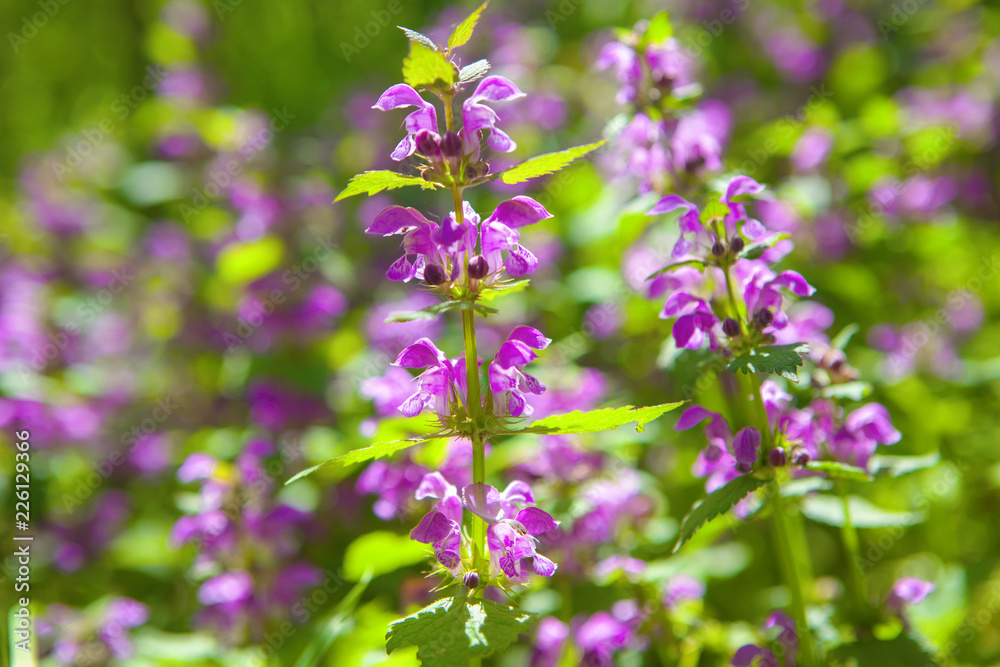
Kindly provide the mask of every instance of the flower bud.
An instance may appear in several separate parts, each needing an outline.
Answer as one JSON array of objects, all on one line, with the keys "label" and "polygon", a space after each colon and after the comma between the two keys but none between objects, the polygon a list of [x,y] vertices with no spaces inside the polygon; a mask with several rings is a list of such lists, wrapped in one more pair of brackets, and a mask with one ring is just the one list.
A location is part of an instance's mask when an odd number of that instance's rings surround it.
[{"label": "flower bud", "polygon": [[449,130],[444,135],[441,142],[441,149],[444,155],[448,157],[460,157],[462,153],[462,139],[455,131]]},{"label": "flower bud", "polygon": [[750,427],[745,427],[736,434],[733,441],[734,453],[738,462],[742,463],[751,464],[757,460],[761,439],[761,434],[756,428]]},{"label": "flower bud", "polygon": [[768,309],[757,310],[754,316],[754,325],[759,330],[763,330],[773,322],[774,317],[772,312]]},{"label": "flower bud", "polygon": [[419,154],[430,157],[440,156],[441,152],[438,137],[432,132],[428,130],[422,130],[417,133],[415,138],[416,142],[416,150]]},{"label": "flower bud", "polygon": [[470,589],[475,589],[479,587],[480,581],[480,577],[477,571],[471,571],[464,574],[463,582],[466,587]]},{"label": "flower bud", "polygon": [[727,318],[723,323],[722,327],[724,332],[728,337],[733,338],[740,335],[740,326],[738,321],[732,318]]},{"label": "flower bud", "polygon": [[723,257],[726,253],[726,247],[720,240],[716,240],[711,249],[712,254],[717,257]]},{"label": "flower bud", "polygon": [[811,460],[810,454],[803,448],[798,447],[793,449],[791,457],[791,462],[797,466],[806,466]]},{"label": "flower bud", "polygon": [[473,279],[480,280],[486,277],[489,271],[489,267],[486,258],[482,255],[477,255],[469,260],[468,271],[469,277]]},{"label": "flower bud", "polygon": [[751,463],[743,462],[738,462],[735,467],[737,471],[743,474],[750,473],[753,469]]},{"label": "flower bud", "polygon": [[780,447],[774,447],[768,451],[768,462],[771,467],[784,467],[787,463],[787,454],[784,448]]},{"label": "flower bud", "polygon": [[745,248],[745,244],[741,236],[735,236],[730,242],[729,250],[733,255],[737,255],[739,253]]},{"label": "flower bud", "polygon": [[429,285],[436,286],[446,282],[447,276],[443,268],[435,264],[427,264],[424,269],[424,281]]},{"label": "flower bud", "polygon": [[464,172],[464,177],[465,181],[472,181],[478,176],[478,172],[476,168],[472,165],[467,165]]}]

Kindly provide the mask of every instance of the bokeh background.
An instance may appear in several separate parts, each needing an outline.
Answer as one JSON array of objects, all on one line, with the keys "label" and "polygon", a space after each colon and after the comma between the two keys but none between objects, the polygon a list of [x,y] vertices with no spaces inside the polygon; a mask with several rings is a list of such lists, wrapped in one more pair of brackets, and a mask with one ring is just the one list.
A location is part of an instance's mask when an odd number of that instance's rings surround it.
[{"label": "bokeh background", "polygon": [[[425,508],[411,498],[421,473],[434,466],[462,464],[460,452],[431,447],[368,469],[330,467],[285,488],[295,472],[370,442],[422,431],[424,422],[387,417],[407,378],[387,368],[402,347],[429,333],[457,354],[461,334],[452,320],[385,325],[387,313],[424,305],[416,291],[383,280],[396,244],[362,233],[376,212],[390,202],[447,212],[447,198],[409,191],[331,204],[351,174],[389,166],[401,116],[369,109],[380,92],[397,81],[407,45],[397,23],[442,39],[473,6],[415,0],[325,2],[16,0],[0,5],[0,137],[0,424],[4,619],[13,605],[14,433],[31,432],[31,602],[37,635],[30,657],[0,647],[2,664],[167,665],[416,664],[412,651],[384,655],[385,624],[432,598],[419,547],[405,537]],[[815,285],[838,330],[857,325],[846,352],[904,436],[892,453],[929,456],[926,469],[881,481],[867,497],[886,510],[909,513],[911,526],[861,531],[873,597],[901,573],[923,575],[939,586],[914,621],[941,658],[962,666],[1000,664],[1000,546],[995,528],[1000,504],[1000,254],[997,135],[1000,130],[1000,8],[966,0],[884,2],[741,0],[699,3],[566,1],[495,3],[462,57],[485,57],[529,95],[500,111],[522,157],[599,139],[618,114],[613,76],[593,70],[599,49],[621,28],[666,9],[708,98],[730,109],[725,167],[757,178],[782,197],[761,215],[797,242],[788,263]],[[653,192],[637,196],[612,148],[529,190],[556,215],[525,235],[543,265],[529,289],[502,298],[480,346],[493,349],[513,323],[532,322],[556,341],[536,365],[552,397],[540,413],[599,405],[648,404],[691,398],[708,405],[722,401],[713,383],[697,383],[702,356],[672,348],[659,303],[644,297],[634,258],[673,240],[676,230],[648,228]],[[656,565],[649,587],[682,570],[709,584],[676,631],[699,645],[692,665],[723,665],[781,592],[766,532],[752,523],[732,536],[706,530],[695,555],[670,556],[678,521],[703,492],[689,472],[700,436],[674,433],[670,416],[639,434],[624,431],[574,442],[617,482],[611,493],[588,474],[558,477],[526,439],[498,446],[490,470],[528,469],[553,515],[581,519],[614,504],[609,537],[522,602],[527,609],[568,617],[609,609],[633,584],[596,575],[588,565],[622,552]],[[807,524],[821,593],[835,599],[846,570],[833,527]],[[623,646],[618,664],[660,664],[658,656]],[[483,212],[513,189],[477,192],[473,203]],[[528,664],[530,637],[496,664]],[[830,148],[811,161],[810,141]]]}]

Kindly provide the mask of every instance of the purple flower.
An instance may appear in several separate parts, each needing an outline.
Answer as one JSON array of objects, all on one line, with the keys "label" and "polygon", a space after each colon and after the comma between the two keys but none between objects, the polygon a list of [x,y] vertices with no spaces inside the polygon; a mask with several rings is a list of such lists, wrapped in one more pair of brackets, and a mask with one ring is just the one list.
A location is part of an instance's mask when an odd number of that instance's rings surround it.
[{"label": "purple flower", "polygon": [[539,622],[534,644],[530,667],[556,667],[562,654],[564,645],[569,636],[570,630],[568,626],[554,617],[546,616]]},{"label": "purple flower", "polygon": [[705,585],[700,581],[684,574],[678,574],[671,577],[667,582],[664,588],[663,601],[664,606],[669,609],[673,609],[677,607],[678,603],[687,599],[693,600],[703,598],[705,591]]},{"label": "purple flower", "polygon": [[533,413],[533,407],[527,403],[525,393],[539,395],[545,391],[545,387],[534,377],[519,370],[538,357],[533,350],[542,350],[552,342],[537,330],[527,326],[519,326],[510,333],[506,341],[502,344],[489,368],[489,379],[497,414],[509,414],[514,417],[529,416]]},{"label": "purple flower", "polygon": [[417,377],[418,389],[398,407],[406,417],[414,417],[424,409],[430,408],[442,415],[451,414],[450,406],[454,402],[460,401],[464,394],[464,359],[450,361],[428,338],[422,338],[400,352],[393,365],[408,368],[428,368]]},{"label": "purple flower", "polygon": [[781,628],[781,632],[778,636],[772,649],[750,644],[740,647],[730,662],[734,667],[750,667],[758,660],[757,667],[779,667],[778,656],[782,658],[781,663],[788,667],[794,667],[795,659],[798,649],[798,639],[794,621],[786,614],[780,610],[770,613],[763,627],[765,630],[775,627]]},{"label": "purple flower", "polygon": [[491,554],[491,561],[514,583],[526,582],[528,574],[524,569],[524,563],[530,560],[532,569],[537,575],[549,577],[553,575],[557,567],[552,561],[537,553],[537,537],[557,528],[559,524],[547,513],[535,507],[517,507],[535,501],[526,483],[513,481],[502,493],[492,486],[481,484],[470,484],[462,490],[463,505],[488,523],[487,540]]},{"label": "purple flower", "polygon": [[931,582],[914,577],[902,577],[895,582],[885,604],[889,609],[900,613],[907,607],[921,603],[924,599],[936,589],[936,585]]},{"label": "purple flower", "polygon": [[673,172],[679,174],[690,173],[703,169],[714,171],[722,167],[721,157],[723,144],[727,139],[731,122],[731,115],[727,107],[721,102],[714,100],[704,102],[701,107],[681,117],[673,129],[670,141],[671,165]]},{"label": "purple flower", "polygon": [[760,432],[756,428],[750,427],[745,427],[738,432],[734,438],[733,445],[735,456],[737,463],[752,464],[757,462],[760,448],[761,438]]},{"label": "purple flower", "polygon": [[755,645],[744,645],[738,649],[730,663],[734,667],[751,667],[759,658],[759,662],[756,663],[757,667],[778,667],[778,663],[774,655],[771,651]]},{"label": "purple flower", "polygon": [[831,131],[822,127],[812,127],[802,134],[793,148],[790,158],[793,165],[799,171],[808,171],[818,168],[825,161],[833,146],[833,135]]},{"label": "purple flower", "polygon": [[[538,261],[531,252],[519,245],[520,236],[516,230],[521,227],[535,223],[553,216],[539,203],[528,196],[518,196],[499,205],[492,214],[482,224],[480,230],[481,250],[487,261],[488,268],[486,284],[493,282],[489,277],[498,274],[503,265],[511,276],[519,277],[533,273],[537,269]],[[507,253],[506,261],[502,256],[503,251]]]},{"label": "purple flower", "polygon": [[406,84],[401,83],[392,86],[383,93],[372,108],[384,111],[402,108],[416,107],[416,110],[407,115],[403,124],[407,133],[392,152],[391,158],[396,161],[400,161],[413,154],[416,148],[415,135],[422,130],[430,132],[439,140],[436,110],[433,104],[424,100],[416,90]]},{"label": "purple flower", "polygon": [[496,126],[499,117],[494,110],[484,103],[518,99],[524,95],[513,83],[501,76],[488,76],[481,80],[473,94],[463,102],[462,111],[463,124],[462,133],[465,155],[476,155],[480,147],[482,132],[489,131],[486,144],[495,152],[511,152],[516,149],[516,143],[506,134]]},{"label": "purple flower", "polygon": [[716,349],[717,343],[715,328],[719,321],[709,303],[704,299],[696,297],[684,291],[675,291],[668,297],[660,314],[660,319],[667,319],[676,318],[672,330],[672,334],[678,347],[690,349],[699,349],[708,337],[710,349]]},{"label": "purple flower", "polygon": [[614,663],[613,657],[615,652],[633,645],[636,641],[636,636],[632,627],[626,623],[605,612],[597,612],[581,623],[574,623],[575,628],[573,633],[577,644],[583,651],[581,663],[590,667],[613,667]]},{"label": "purple flower", "polygon": [[681,416],[675,428],[679,430],[687,430],[709,419],[704,429],[704,433],[708,441],[706,447],[698,454],[691,473],[700,478],[708,477],[705,490],[709,493],[721,487],[741,474],[737,467],[737,463],[753,463],[757,461],[761,437],[759,431],[752,427],[742,428],[734,438],[725,418],[700,406],[695,405],[688,408]]}]

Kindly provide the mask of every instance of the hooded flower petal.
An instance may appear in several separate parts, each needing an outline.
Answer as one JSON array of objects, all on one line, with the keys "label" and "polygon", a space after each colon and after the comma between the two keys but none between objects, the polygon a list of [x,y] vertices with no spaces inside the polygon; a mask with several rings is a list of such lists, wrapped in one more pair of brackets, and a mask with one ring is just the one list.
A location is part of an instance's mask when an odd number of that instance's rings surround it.
[{"label": "hooded flower petal", "polygon": [[463,503],[465,507],[478,516],[489,522],[496,522],[501,516],[501,498],[497,489],[492,486],[480,483],[474,483],[463,488],[462,493]]}]

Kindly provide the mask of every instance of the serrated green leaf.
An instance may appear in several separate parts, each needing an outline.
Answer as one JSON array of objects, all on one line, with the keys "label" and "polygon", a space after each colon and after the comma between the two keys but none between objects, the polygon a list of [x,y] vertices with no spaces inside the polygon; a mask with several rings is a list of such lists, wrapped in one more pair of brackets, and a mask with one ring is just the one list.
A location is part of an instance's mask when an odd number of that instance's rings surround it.
[{"label": "serrated green leaf", "polygon": [[343,566],[343,575],[347,580],[356,581],[364,577],[367,571],[372,577],[393,572],[401,568],[419,563],[427,559],[428,551],[426,545],[414,541],[407,535],[402,535],[389,531],[374,531],[360,536],[349,544],[344,555]]},{"label": "serrated green leaf", "polygon": [[429,37],[421,33],[402,26],[396,26],[406,35],[407,39],[413,42],[416,42],[426,47],[431,50],[437,50],[437,44]]},{"label": "serrated green leaf", "polygon": [[923,456],[902,456],[874,455],[871,459],[870,464],[875,472],[886,470],[891,477],[898,477],[913,472],[924,469],[932,468],[940,462],[940,452],[933,452]]},{"label": "serrated green leaf", "polygon": [[[850,496],[847,501],[853,526],[860,528],[878,528],[913,525],[920,523],[925,519],[922,512],[901,512],[882,509],[858,496]],[[837,527],[844,525],[844,509],[842,497],[820,494],[804,498],[801,507],[802,513],[815,521]]]},{"label": "serrated green leaf", "polygon": [[694,507],[684,519],[681,526],[678,541],[674,548],[675,553],[680,549],[682,545],[690,540],[702,526],[716,517],[726,512],[733,506],[755,490],[764,485],[765,481],[749,475],[743,475],[732,480],[725,485],[710,494]]},{"label": "serrated green leaf", "polygon": [[476,303],[465,301],[448,301],[435,304],[416,311],[403,311],[392,313],[386,318],[385,323],[395,323],[419,320],[432,320],[442,313],[457,309],[462,310],[474,310],[484,316],[498,313],[496,309]]},{"label": "serrated green leaf", "polygon": [[684,266],[696,266],[703,270],[706,266],[706,261],[695,258],[673,263],[649,275],[645,280],[649,280],[662,274]]},{"label": "serrated green leaf", "polygon": [[870,383],[863,381],[854,381],[850,382],[831,385],[820,390],[819,395],[825,398],[847,398],[856,401],[860,401],[871,392],[873,388]]},{"label": "serrated green leaf", "polygon": [[425,665],[440,667],[464,667],[471,658],[487,656],[505,649],[517,640],[518,635],[528,631],[537,619],[537,615],[486,599],[468,601],[464,598],[444,598],[407,617],[390,624],[386,637],[386,649],[388,653],[409,646],[418,646],[417,657]]},{"label": "serrated green leaf", "polygon": [[455,68],[442,53],[436,49],[429,48],[418,42],[411,41],[409,55],[404,59],[403,68],[403,81],[414,88],[424,88],[442,84],[447,88],[455,83]]},{"label": "serrated green leaf", "polygon": [[478,79],[485,75],[490,70],[491,66],[489,62],[485,59],[480,59],[461,68],[459,72],[459,79],[460,83],[467,83]]},{"label": "serrated green leaf", "polygon": [[423,443],[434,437],[442,437],[437,435],[427,436],[375,443],[369,446],[353,450],[339,457],[333,458],[299,472],[284,483],[286,486],[307,476],[328,465],[336,462],[344,465],[348,465],[387,456],[412,446]]},{"label": "serrated green leaf", "polygon": [[530,179],[554,173],[564,168],[574,160],[583,156],[604,144],[607,140],[602,140],[597,142],[560,151],[536,156],[500,173],[499,177],[502,182],[509,185],[521,183]]},{"label": "serrated green leaf", "polygon": [[488,0],[487,0],[455,27],[448,40],[448,45],[449,51],[467,43],[471,37],[482,13],[488,5]]},{"label": "serrated green leaf", "polygon": [[578,411],[555,415],[538,420],[518,431],[519,432],[542,434],[574,434],[598,432],[612,430],[629,423],[636,422],[636,432],[642,432],[645,424],[652,421],[684,404],[679,402],[637,408],[630,406],[600,409],[586,412]]},{"label": "serrated green leaf", "polygon": [[715,219],[724,217],[729,214],[730,210],[728,206],[718,199],[712,199],[704,206],[699,219],[703,223],[708,223]]},{"label": "serrated green leaf", "polygon": [[903,634],[889,641],[882,641],[872,638],[839,646],[830,652],[829,657],[831,667],[865,667],[869,666],[888,667],[931,667],[940,664],[935,658],[924,650],[917,641]]},{"label": "serrated green leaf", "polygon": [[390,190],[413,185],[419,186],[423,189],[432,189],[442,186],[418,177],[405,175],[386,170],[366,171],[351,178],[348,185],[336,198],[334,202],[359,194],[366,194],[370,196],[384,190]]},{"label": "serrated green leaf", "polygon": [[853,323],[846,326],[831,340],[830,347],[833,348],[843,350],[846,346],[854,334],[859,330],[859,326]]},{"label": "serrated green leaf", "polygon": [[801,343],[761,347],[744,354],[734,357],[727,366],[727,370],[734,372],[740,371],[746,374],[755,373],[776,373],[793,382],[798,382],[796,368],[804,363],[802,355],[808,352],[808,345]]},{"label": "serrated green leaf", "polygon": [[843,463],[834,461],[812,461],[804,467],[809,470],[823,473],[827,478],[860,481],[872,481],[873,478],[869,475],[867,471],[861,468]]},{"label": "serrated green leaf", "polygon": [[486,289],[481,292],[479,297],[480,301],[491,301],[502,295],[517,293],[525,290],[531,281],[526,279],[518,281],[504,284],[497,284],[492,287]]}]

